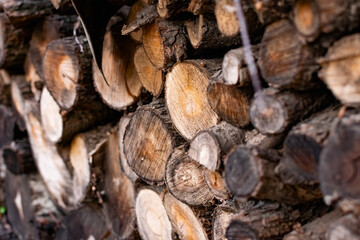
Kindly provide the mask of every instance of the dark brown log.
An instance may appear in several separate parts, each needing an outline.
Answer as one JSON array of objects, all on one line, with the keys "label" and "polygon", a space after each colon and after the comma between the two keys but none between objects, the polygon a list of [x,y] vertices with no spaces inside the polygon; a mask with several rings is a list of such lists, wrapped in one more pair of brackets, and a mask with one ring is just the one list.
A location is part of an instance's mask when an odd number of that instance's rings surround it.
[{"label": "dark brown log", "polygon": [[217,206],[214,211],[213,218],[213,219],[212,240],[225,240],[226,238],[225,234],[228,226],[233,216],[237,211],[237,208],[233,200]]},{"label": "dark brown log", "polygon": [[213,0],[190,0],[187,11],[190,12],[195,15],[210,13],[213,13],[215,6],[215,1]]},{"label": "dark brown log", "polygon": [[16,120],[14,115],[10,108],[3,105],[0,105],[0,130],[1,134],[0,139],[0,148],[11,143],[14,137],[14,132],[15,122]]},{"label": "dark brown log", "polygon": [[190,60],[176,64],[167,75],[166,79],[165,93],[166,103],[173,123],[175,127],[182,136],[188,140],[192,139],[199,131],[207,129],[215,125],[219,120],[217,115],[211,108],[207,100],[206,91],[209,81],[210,76],[219,69],[219,60],[212,59],[214,60],[204,60],[200,61]]},{"label": "dark brown log", "polygon": [[343,104],[350,105],[359,105],[360,101],[360,86],[357,80],[360,73],[358,71],[358,62],[360,58],[360,53],[359,49],[360,43],[360,34],[354,34],[342,38],[336,42],[329,48],[325,57],[320,61],[322,68],[318,76],[325,82],[328,88],[332,91],[336,98],[340,100]]},{"label": "dark brown log", "polygon": [[17,27],[31,24],[33,21],[38,19],[44,16],[52,14],[53,7],[50,1],[46,0],[38,0],[34,1],[28,0],[5,0],[1,2],[0,6],[8,17],[10,21],[13,25]]},{"label": "dark brown log", "polygon": [[163,101],[159,100],[154,102],[149,105],[144,106],[136,111],[126,129],[124,139],[124,153],[129,165],[138,176],[145,181],[151,184],[155,183],[160,184],[164,183],[165,173],[165,166],[168,159],[173,151],[174,147],[179,144],[180,137],[175,132],[171,125],[170,119]]},{"label": "dark brown log", "polygon": [[213,195],[218,199],[221,201],[223,201],[227,200],[231,197],[231,193],[227,190],[224,178],[222,176],[219,172],[208,170],[210,169],[204,169],[203,173],[204,175],[205,181]]},{"label": "dark brown log", "polygon": [[[240,33],[237,16],[236,15],[234,2],[231,0],[222,0],[220,1],[216,1],[216,5],[214,10],[219,30],[223,35],[231,37],[231,36],[235,36]],[[250,0],[241,0],[240,2],[244,11],[245,17],[247,21],[250,39],[253,41],[257,39],[259,41],[263,31],[262,26],[254,9],[254,7]]]},{"label": "dark brown log", "polygon": [[14,174],[18,175],[19,174],[24,174],[31,173],[36,171],[36,167],[32,155],[31,147],[29,141],[26,139],[20,139],[22,140],[17,140],[13,142],[9,145],[4,148],[3,151],[3,158],[7,168],[10,171]]},{"label": "dark brown log", "polygon": [[153,23],[148,25],[143,28],[143,43],[144,49],[146,53],[150,60],[156,68],[161,69],[165,69],[171,66],[174,62],[178,62],[186,58],[187,46],[187,39],[184,26],[182,22],[176,21],[172,21],[158,20]]},{"label": "dark brown log", "polygon": [[0,68],[9,68],[7,69],[15,68],[15,69],[22,65],[25,59],[29,46],[28,42],[30,38],[30,33],[29,29],[23,29],[19,28],[17,29],[12,25],[10,23],[7,17],[4,13],[0,13],[0,63]]},{"label": "dark brown log", "polygon": [[275,134],[283,132],[299,121],[322,109],[331,104],[333,100],[331,94],[326,90],[311,90],[303,92],[289,91],[280,91],[270,88],[263,90],[263,95],[256,95],[250,107],[250,116],[252,124],[262,133],[267,134]]},{"label": "dark brown log", "polygon": [[203,226],[201,222],[192,209],[187,205],[178,200],[169,193],[166,193],[163,198],[163,203],[170,221],[172,225],[174,232],[176,232],[180,239],[184,240],[188,239],[201,240],[207,240],[208,238]]},{"label": "dark brown log", "polygon": [[117,235],[118,239],[129,239],[133,233],[134,229],[136,216],[135,215],[135,191],[133,183],[128,179],[126,175],[122,172],[119,159],[118,135],[117,131],[109,136],[105,155],[104,172],[105,177],[104,182],[105,195],[104,206],[104,210],[108,226],[111,226],[113,233]]},{"label": "dark brown log", "polygon": [[318,183],[318,164],[320,160],[320,154],[330,133],[332,123],[335,119],[339,111],[339,107],[333,106],[313,115],[308,119],[293,127],[285,139],[283,151],[284,151],[284,157],[280,162],[276,170],[281,177],[282,180],[288,183],[300,184],[301,183]]},{"label": "dark brown log", "polygon": [[250,122],[250,102],[253,95],[253,91],[251,87],[247,87],[239,88],[235,86],[227,85],[221,83],[211,82],[207,89],[207,98],[210,105],[214,111],[218,114],[221,119],[230,123],[238,127],[243,127],[247,126]]},{"label": "dark brown log", "polygon": [[319,173],[319,178],[325,202],[329,204],[337,201],[346,211],[352,211],[359,212],[360,201],[359,174],[358,175],[360,150],[357,144],[360,139],[360,129],[359,124],[360,120],[360,116],[359,112],[348,111],[342,118],[337,119],[334,124],[332,131],[320,156]]},{"label": "dark brown log", "polygon": [[344,215],[340,210],[336,209],[326,214],[321,217],[314,220],[294,230],[283,238],[283,240],[317,240],[326,239],[326,235],[327,229],[330,229],[329,225],[330,226],[340,218]]},{"label": "dark brown log", "polygon": [[292,10],[292,6],[295,1],[296,0],[277,0],[273,1],[269,0],[253,0],[255,6],[255,10],[259,18],[260,22],[264,24],[265,25],[267,25],[276,21],[280,19],[286,18],[289,16],[289,12]]},{"label": "dark brown log", "polygon": [[360,238],[360,233],[359,228],[360,220],[358,216],[350,214],[348,214],[337,221],[331,225],[329,227],[326,235],[328,240],[341,240],[348,239],[359,240]]},{"label": "dark brown log", "polygon": [[272,200],[289,204],[297,204],[316,199],[323,198],[320,189],[315,185],[303,185],[287,184],[281,181],[281,180],[274,170],[280,157],[276,151],[272,150],[262,150],[258,148],[252,147],[239,146],[228,155],[225,161],[225,180],[228,188],[237,198],[248,198],[252,197],[258,199],[263,199]]},{"label": "dark brown log", "polygon": [[198,133],[191,142],[190,147],[188,151],[189,156],[203,165],[207,168],[212,171],[218,170],[221,164],[222,156],[226,154],[235,146],[239,144],[244,143],[245,136],[243,131],[226,122],[221,122],[221,123],[207,130],[203,130]]},{"label": "dark brown log", "polygon": [[204,177],[203,172],[205,168],[197,162],[189,157],[182,149],[176,149],[171,156],[166,165],[166,183],[168,187],[171,194],[181,201],[187,204],[192,205],[204,205],[208,204],[214,197],[214,196],[207,185]]},{"label": "dark brown log", "polygon": [[134,65],[140,80],[145,89],[147,90],[156,97],[160,95],[163,89],[164,81],[164,74],[161,69],[157,69],[152,63],[146,54],[144,49],[143,46],[139,46],[136,50],[135,54],[134,55]]},{"label": "dark brown log", "polygon": [[272,24],[267,27],[263,37],[259,53],[258,63],[262,76],[271,86],[282,89],[290,89],[288,88],[303,90],[313,88],[318,86],[319,82],[316,78],[316,73],[319,67],[315,60],[319,53],[307,45],[302,43],[297,33],[295,28],[289,20],[281,20]]},{"label": "dark brown log", "polygon": [[[294,22],[298,31],[306,41],[313,41],[323,34],[324,36],[334,33],[336,37],[345,32],[354,30],[355,28],[359,26],[359,9],[360,5],[357,1],[349,0],[351,1],[333,0],[329,1],[319,0],[312,1],[306,0],[299,0],[295,2],[293,10]],[[327,36],[327,42],[332,37]]]},{"label": "dark brown log", "polygon": [[0,104],[7,106],[11,106],[12,105],[11,94],[11,79],[7,71],[3,69],[1,70],[0,71]]},{"label": "dark brown log", "polygon": [[136,200],[136,204],[135,208],[138,228],[141,238],[145,240],[172,240],[172,227],[168,217],[164,206],[162,200],[158,194],[154,191],[150,189],[143,189],[139,191]]}]

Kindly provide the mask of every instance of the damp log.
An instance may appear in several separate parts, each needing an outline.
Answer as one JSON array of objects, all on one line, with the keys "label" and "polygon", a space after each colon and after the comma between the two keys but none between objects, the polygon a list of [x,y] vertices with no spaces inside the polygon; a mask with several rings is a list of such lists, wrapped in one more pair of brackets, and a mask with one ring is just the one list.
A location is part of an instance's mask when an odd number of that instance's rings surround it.
[{"label": "damp log", "polygon": [[221,119],[230,123],[238,127],[246,127],[250,122],[250,103],[253,95],[253,91],[251,87],[245,87],[239,88],[236,86],[228,85],[222,84],[224,83],[211,82],[207,89],[207,98],[209,103],[212,108],[218,115]]},{"label": "damp log", "polygon": [[18,70],[23,63],[27,54],[29,46],[30,33],[29,29],[16,28],[10,23],[8,18],[4,13],[0,13],[0,66],[1,68]]},{"label": "damp log", "polygon": [[24,138],[25,139],[16,140],[4,148],[3,149],[3,158],[7,168],[12,174],[16,174],[17,175],[22,174],[26,174],[31,173],[36,171],[36,167],[32,155],[31,147],[29,142],[28,139]]},{"label": "damp log", "polygon": [[165,173],[165,166],[168,159],[173,151],[174,147],[180,144],[181,140],[173,128],[165,106],[163,100],[158,100],[142,107],[136,111],[126,129],[123,141],[124,145],[124,153],[129,165],[138,176],[145,181],[151,184],[157,183],[158,184],[164,183]]},{"label": "damp log", "polygon": [[[216,1],[216,5],[214,11],[216,17],[218,28],[223,35],[230,37],[236,36],[240,32],[239,27],[238,20],[236,14],[234,10],[235,6],[234,2],[231,0],[219,0],[221,1]],[[241,0],[240,3],[242,6],[247,23],[250,39],[254,44],[256,40],[260,40],[262,34],[263,28],[254,9],[254,7],[250,0]]]},{"label": "damp log", "polygon": [[174,232],[178,235],[180,239],[184,240],[188,239],[201,240],[207,240],[208,238],[205,230],[201,222],[192,209],[187,205],[178,200],[173,196],[169,193],[165,193],[163,199],[163,203],[170,221],[172,225]]},{"label": "damp log", "polygon": [[360,220],[358,216],[352,214],[348,214],[337,221],[331,225],[329,227],[326,235],[328,240],[337,240],[348,239],[359,240],[360,238],[360,233],[359,228]]},{"label": "damp log", "polygon": [[278,153],[274,150],[267,150],[251,147],[239,146],[228,155],[225,161],[225,172],[224,174],[227,187],[237,198],[253,198],[265,200],[272,200],[289,204],[298,204],[316,199],[323,198],[320,189],[315,185],[287,184],[281,181],[278,175],[276,174],[275,169],[280,157]]},{"label": "damp log", "polygon": [[166,210],[160,197],[156,192],[150,189],[144,189],[140,190],[136,198],[136,203],[135,207],[137,223],[138,230],[140,235],[142,239],[147,240],[171,240],[173,235],[172,231],[172,227],[167,214]]},{"label": "damp log", "polygon": [[318,164],[320,160],[320,154],[328,138],[332,125],[332,123],[336,118],[340,109],[336,106],[333,106],[313,115],[308,119],[298,124],[291,129],[284,142],[283,152],[284,156],[277,167],[277,171],[283,181],[296,184],[303,183],[319,183],[318,174]]},{"label": "damp log", "polygon": [[265,0],[253,0],[253,2],[255,6],[255,10],[259,18],[259,21],[265,25],[268,25],[280,19],[286,18],[289,17],[290,12],[291,12],[293,4],[294,4],[295,0],[277,0],[273,1]]},{"label": "damp log", "polygon": [[237,128],[230,124],[226,122],[222,122],[207,130],[203,130],[198,133],[193,139],[190,144],[190,147],[188,151],[188,155],[195,160],[207,168],[212,171],[218,170],[221,164],[222,156],[228,153],[234,146],[244,143],[244,133],[241,129]]},{"label": "damp log", "polygon": [[262,40],[259,52],[258,64],[261,71],[262,76],[270,86],[282,89],[294,89],[303,90],[318,87],[320,81],[316,80],[316,72],[318,71],[319,67],[315,60],[319,53],[319,52],[302,42],[296,31],[296,29],[289,20],[284,19],[273,23],[267,27]]},{"label": "damp log", "polygon": [[360,85],[357,80],[360,73],[359,70],[358,64],[360,57],[360,53],[359,49],[360,45],[360,34],[354,34],[342,38],[334,43],[328,50],[326,56],[322,59],[320,61],[322,68],[318,75],[325,83],[335,96],[338,99],[344,104],[357,106],[360,102]]},{"label": "damp log", "polygon": [[185,30],[183,23],[178,21],[174,21],[156,20],[154,23],[147,25],[143,28],[143,46],[146,53],[150,60],[156,68],[161,69],[167,69],[176,62],[181,61],[186,58],[187,46],[187,38]]},{"label": "damp log", "polygon": [[0,105],[0,130],[1,134],[0,139],[0,148],[2,148],[12,142],[14,138],[14,133],[15,123],[16,119],[11,109],[12,108],[7,107],[3,105]]},{"label": "damp log", "polygon": [[134,63],[136,71],[143,86],[143,87],[156,97],[158,97],[161,93],[163,89],[163,84],[164,74],[161,69],[157,69],[152,63],[149,58],[146,54],[144,49],[143,46],[139,46],[136,50],[135,54],[134,55]]},{"label": "damp log", "polygon": [[207,129],[217,124],[219,119],[217,114],[213,111],[208,102],[206,94],[206,90],[209,83],[210,76],[219,69],[219,65],[220,61],[217,58],[212,60],[189,60],[176,64],[166,76],[165,93],[166,102],[172,122],[177,130],[185,139],[190,140],[201,130]]},{"label": "damp log", "polygon": [[311,90],[303,92],[289,91],[281,91],[271,88],[263,90],[263,95],[256,95],[250,107],[250,116],[252,124],[262,133],[267,134],[275,134],[284,132],[293,125],[314,113],[331,104],[333,99],[330,93],[326,90]]},{"label": "damp log", "polygon": [[214,196],[207,185],[203,174],[205,167],[189,157],[183,150],[184,149],[178,148],[180,149],[175,149],[169,160],[167,161],[166,168],[166,183],[168,187],[171,194],[178,199],[183,202],[190,205],[205,205],[210,203]]}]

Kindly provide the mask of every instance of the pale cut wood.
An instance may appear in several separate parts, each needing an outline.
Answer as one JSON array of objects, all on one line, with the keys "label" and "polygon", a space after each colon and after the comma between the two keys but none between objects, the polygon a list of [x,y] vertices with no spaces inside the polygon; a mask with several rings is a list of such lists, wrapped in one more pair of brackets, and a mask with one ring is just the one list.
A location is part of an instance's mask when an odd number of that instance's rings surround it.
[{"label": "pale cut wood", "polygon": [[211,108],[207,100],[206,91],[209,81],[210,76],[219,69],[219,60],[204,60],[200,61],[188,60],[183,62],[176,64],[166,76],[165,95],[167,105],[171,119],[175,127],[182,136],[188,140],[192,139],[200,130],[207,129],[217,124],[219,119],[216,113]]},{"label": "pale cut wood", "polygon": [[180,149],[175,149],[169,160],[167,161],[166,168],[166,183],[168,187],[171,194],[181,201],[187,204],[192,205],[204,205],[209,203],[214,197],[214,196],[207,185],[204,178],[203,172],[205,168],[197,162],[190,158],[183,150],[184,149],[178,148]]},{"label": "pale cut wood", "polygon": [[339,240],[348,239],[359,240],[360,238],[360,233],[359,228],[360,220],[358,216],[352,214],[348,214],[329,226],[327,233],[327,240]]},{"label": "pale cut wood", "polygon": [[[144,6],[140,0],[139,0],[132,4],[128,15],[126,24],[129,25],[136,19],[138,13],[142,10]],[[132,39],[137,42],[142,42],[142,29],[140,29],[135,31],[134,31],[129,34]],[[123,31],[122,29],[122,34],[124,34]],[[123,30],[125,26],[124,24],[123,28]]]},{"label": "pale cut wood", "polygon": [[187,205],[178,200],[169,193],[165,193],[163,198],[164,206],[166,210],[168,216],[174,230],[178,235],[180,239],[185,240],[189,239],[200,240],[207,240],[208,238],[201,222],[196,216],[192,209]]},{"label": "pale cut wood", "polygon": [[225,180],[219,172],[208,170],[210,169],[204,169],[204,172],[203,172],[206,183],[208,186],[210,190],[216,198],[222,201],[228,200],[231,196],[231,194],[227,189],[225,182]]},{"label": "pale cut wood", "polygon": [[161,69],[157,69],[152,63],[146,54],[144,49],[143,46],[139,46],[136,50],[134,56],[134,65],[140,80],[145,89],[149,91],[150,93],[156,97],[160,95],[162,91],[164,83],[163,84],[164,75]]},{"label": "pale cut wood", "polygon": [[135,212],[136,210],[137,224],[138,228],[141,238],[145,240],[172,240],[172,227],[168,217],[164,206],[160,197],[157,193],[152,190],[148,189],[143,189],[139,191],[136,199]]},{"label": "pale cut wood", "polygon": [[40,101],[41,94],[42,88],[44,85],[44,79],[42,78],[38,75],[32,62],[29,58],[29,54],[27,54],[24,64],[24,69],[26,80],[31,86],[31,90],[33,94],[36,101]]},{"label": "pale cut wood", "polygon": [[226,236],[225,236],[227,228],[233,216],[237,211],[237,208],[234,202],[230,201],[217,206],[214,211],[213,218],[212,240],[226,240]]}]

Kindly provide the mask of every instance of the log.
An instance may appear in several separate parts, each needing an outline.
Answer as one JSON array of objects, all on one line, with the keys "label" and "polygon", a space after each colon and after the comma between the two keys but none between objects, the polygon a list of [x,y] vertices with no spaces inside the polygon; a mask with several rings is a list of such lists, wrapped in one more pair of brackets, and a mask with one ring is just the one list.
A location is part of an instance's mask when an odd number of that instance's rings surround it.
[{"label": "log", "polygon": [[359,212],[359,206],[360,192],[358,188],[359,175],[357,173],[359,166],[357,162],[359,158],[360,150],[357,146],[357,143],[360,139],[360,130],[359,126],[360,118],[359,112],[355,111],[347,111],[343,117],[338,119],[335,121],[330,135],[325,146],[322,151],[320,157],[320,161],[318,170],[321,189],[324,195],[324,199],[327,204],[338,202],[339,205],[348,211],[352,211]]},{"label": "log", "polygon": [[7,145],[11,143],[14,137],[14,133],[15,123],[16,120],[13,113],[10,108],[3,105],[0,105],[0,130],[1,134],[0,139],[0,148],[2,148]]},{"label": "log", "polygon": [[265,135],[261,133],[256,129],[253,129],[253,130],[245,132],[245,140],[246,146],[253,147],[257,147],[263,149],[276,149],[282,146],[284,140],[286,136],[286,134],[285,133],[274,135]]},{"label": "log", "polygon": [[165,193],[163,199],[163,203],[170,221],[172,225],[174,232],[178,235],[180,239],[184,240],[188,239],[207,240],[208,238],[203,226],[200,220],[196,215],[194,211],[187,205],[178,200],[169,193]]},{"label": "log", "polygon": [[161,93],[163,89],[163,84],[164,74],[161,69],[157,69],[152,63],[146,54],[144,49],[143,46],[139,46],[136,50],[134,56],[134,62],[135,68],[141,82],[145,89],[149,91],[150,93],[156,97],[158,97]]},{"label": "log", "polygon": [[331,225],[344,215],[340,210],[336,209],[314,220],[300,227],[285,235],[284,240],[309,240],[322,239],[326,239],[326,233],[328,229],[329,229]]},{"label": "log", "polygon": [[122,171],[119,160],[118,133],[114,131],[108,138],[104,161],[104,186],[105,192],[104,207],[104,211],[107,221],[107,225],[111,227],[113,233],[120,239],[129,239],[132,235],[134,230],[136,217],[135,214],[135,190],[133,184]]},{"label": "log", "polygon": [[146,53],[150,60],[156,68],[161,69],[166,69],[170,67],[175,62],[181,61],[186,58],[187,46],[187,39],[184,27],[182,23],[178,21],[172,21],[158,20],[153,23],[145,26],[143,29],[143,43],[144,49]]},{"label": "log", "polygon": [[212,171],[208,169],[204,169],[204,173],[203,171],[205,181],[210,190],[216,199],[220,200],[222,202],[228,200],[232,195],[228,190],[226,186],[225,181],[224,179],[220,173],[216,171]]},{"label": "log", "polygon": [[165,173],[165,166],[168,159],[173,151],[174,147],[179,145],[181,141],[179,136],[175,132],[172,126],[165,106],[163,101],[159,100],[138,109],[132,117],[130,122],[126,129],[124,137],[124,153],[129,165],[136,174],[143,180],[150,184],[160,184],[164,183]]},{"label": "log", "polygon": [[183,0],[158,0],[157,7],[157,11],[160,17],[163,18],[169,18],[174,16],[178,14],[187,10],[189,3],[189,1]]},{"label": "log", "polygon": [[261,75],[269,85],[281,89],[292,89],[305,90],[318,87],[320,82],[315,77],[319,67],[315,60],[319,56],[319,52],[307,45],[302,43],[300,38],[297,33],[295,28],[289,20],[284,19],[276,22],[268,26],[264,34],[259,52],[258,64],[261,71]]},{"label": "log", "polygon": [[239,146],[232,151],[227,157],[225,161],[225,172],[224,174],[227,187],[237,198],[254,198],[264,200],[272,200],[289,204],[298,204],[313,200],[323,198],[320,189],[315,185],[287,184],[281,181],[278,175],[276,174],[275,169],[280,157],[278,153],[274,150],[266,150],[252,147]]},{"label": "log", "polygon": [[12,105],[11,94],[11,79],[8,72],[6,70],[2,69],[1,71],[0,69],[0,104],[10,107]]},{"label": "log", "polygon": [[26,174],[31,173],[36,171],[36,167],[32,155],[31,147],[29,142],[28,139],[19,139],[21,140],[16,140],[4,148],[3,149],[3,158],[7,168],[11,173],[17,175],[22,174]]},{"label": "log", "polygon": [[188,151],[188,155],[195,160],[207,168],[212,171],[218,170],[221,164],[222,157],[226,154],[235,146],[239,144],[244,143],[244,132],[241,130],[226,122],[221,122],[221,123],[207,130],[203,130],[198,133],[190,143],[190,147]]},{"label": "log", "polygon": [[[328,38],[327,41],[332,38],[349,31],[353,30],[359,26],[359,18],[358,13],[360,5],[357,1],[349,1],[333,0],[329,1],[317,0],[315,1],[301,0],[295,2],[293,9],[294,21],[296,27],[298,31],[306,41],[311,42],[322,36]],[[335,33],[335,36],[330,36]]]},{"label": "log", "polygon": [[120,120],[118,124],[118,142],[120,165],[123,172],[131,181],[135,183],[135,181],[139,178],[129,165],[126,157],[124,153],[124,142],[123,142],[126,129],[131,119],[132,118],[128,115],[124,115]]},{"label": "log", "polygon": [[278,20],[283,19],[289,17],[289,13],[291,12],[293,4],[294,4],[295,0],[278,0],[274,1],[264,0],[253,0],[255,6],[255,10],[259,18],[259,20],[262,24],[267,25],[268,25]]},{"label": "log", "polygon": [[[141,1],[139,1],[141,0],[137,1],[132,4],[127,17],[126,25],[124,25],[122,30],[122,34],[124,34],[123,29],[128,26],[137,19],[136,18],[137,15],[143,8],[144,7]],[[139,29],[129,33],[130,37],[136,42],[142,43],[142,30],[141,28]],[[139,25],[140,24],[135,24],[137,29],[137,25]],[[155,10],[154,12],[156,12]]]},{"label": "log", "polygon": [[247,87],[239,88],[235,86],[230,85],[226,85],[222,83],[211,82],[207,89],[207,98],[209,103],[212,108],[218,115],[221,119],[230,123],[238,127],[246,127],[250,122],[250,102],[252,98],[253,94],[253,90],[251,87]]},{"label": "log", "polygon": [[[225,36],[231,37],[236,36],[240,32],[239,28],[238,21],[235,11],[235,6],[233,0],[219,0],[221,1],[216,1],[216,5],[214,11],[219,29],[221,33]],[[254,7],[250,0],[241,0],[240,3],[244,11],[245,19],[246,17],[249,32],[249,36],[252,42],[255,43],[254,40],[260,41],[259,37],[262,35],[263,28],[254,9]]]},{"label": "log", "polygon": [[134,56],[136,45],[128,36],[121,36],[119,33],[121,25],[118,25],[122,22],[116,22],[113,27],[107,26],[111,29],[105,33],[103,44],[102,57],[102,67],[104,76],[107,81],[105,83],[103,76],[93,63],[93,72],[94,84],[97,91],[100,95],[103,101],[110,107],[117,110],[124,109],[135,102],[135,101],[140,94],[142,86],[139,77],[136,72],[134,64]]},{"label": "log", "polygon": [[206,89],[208,85],[210,76],[219,69],[219,60],[204,60],[200,61],[188,60],[175,65],[170,72],[166,75],[165,95],[166,102],[172,122],[177,130],[185,139],[190,140],[201,130],[207,129],[218,123],[218,116],[211,108],[206,97]]},{"label": "log", "polygon": [[29,57],[29,54],[27,54],[24,64],[24,70],[26,81],[30,84],[31,88],[31,92],[32,92],[36,101],[40,101],[40,100],[42,89],[44,85],[44,79],[40,77],[37,73],[33,64]]},{"label": "log", "polygon": [[262,133],[267,134],[276,134],[284,132],[299,121],[322,109],[330,105],[333,100],[331,94],[325,90],[311,90],[303,92],[289,91],[280,91],[270,88],[263,90],[263,95],[256,95],[250,107],[250,116],[252,124]]},{"label": "log", "polygon": [[190,0],[187,11],[190,12],[195,15],[204,14],[213,13],[215,6],[215,1],[213,0]]},{"label": "log", "polygon": [[189,205],[205,205],[210,203],[214,196],[207,185],[204,178],[203,172],[205,168],[197,162],[189,157],[182,149],[175,149],[169,160],[167,161],[166,168],[166,183],[169,189],[169,192],[175,197],[181,201]]},{"label": "log", "polygon": [[59,10],[67,8],[72,7],[72,5],[71,0],[51,0],[51,2],[55,8],[55,9]]},{"label": "log", "polygon": [[348,214],[329,226],[327,233],[327,239],[332,240],[350,239],[359,240],[360,238],[360,234],[358,226],[359,226],[360,222],[360,221],[359,217],[352,214]]},{"label": "log", "polygon": [[276,170],[281,177],[282,180],[288,183],[293,183],[297,184],[304,183],[319,183],[318,174],[318,164],[320,160],[320,154],[328,138],[332,126],[332,122],[336,119],[339,109],[337,106],[333,106],[313,115],[308,119],[298,124],[291,129],[285,140],[283,149],[284,157],[280,162]]},{"label": "log", "polygon": [[234,47],[239,46],[242,42],[240,36],[227,37],[222,34],[217,27],[217,23],[215,17],[209,16],[199,15],[193,20],[185,22],[186,28],[191,45],[196,49],[217,49]]},{"label": "log", "polygon": [[137,196],[135,208],[138,228],[141,238],[145,240],[161,240],[159,239],[168,240],[172,240],[172,227],[166,212],[165,208],[159,195],[154,191],[150,189],[144,189],[140,190]]},{"label": "log", "polygon": [[0,43],[1,41],[0,48],[0,67],[2,68],[9,69],[13,68],[15,72],[23,63],[25,59],[29,46],[28,42],[30,37],[30,33],[28,29],[24,29],[20,28],[16,29],[13,25],[11,25],[8,18],[4,13],[0,13],[0,37],[1,35]]},{"label": "log", "polygon": [[217,206],[214,211],[213,218],[213,219],[212,240],[225,240],[226,238],[225,234],[228,226],[233,216],[237,211],[237,208],[234,202],[230,201]]},{"label": "log", "polygon": [[357,81],[358,77],[357,62],[360,56],[359,48],[360,44],[360,34],[354,34],[342,38],[334,43],[329,49],[325,57],[320,61],[322,69],[318,74],[321,79],[325,82],[327,86],[332,92],[336,98],[340,100],[344,104],[357,106],[360,102],[360,87]]}]

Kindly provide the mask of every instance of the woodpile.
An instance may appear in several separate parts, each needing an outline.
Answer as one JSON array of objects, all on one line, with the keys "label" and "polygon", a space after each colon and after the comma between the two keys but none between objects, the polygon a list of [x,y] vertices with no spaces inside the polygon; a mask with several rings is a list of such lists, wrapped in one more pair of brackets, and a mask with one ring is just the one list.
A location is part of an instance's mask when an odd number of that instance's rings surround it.
[{"label": "woodpile", "polygon": [[[109,0],[37,0],[2,0],[0,6],[0,184],[5,183],[5,200],[0,196],[0,211],[6,205],[6,218],[11,223],[14,233],[4,232],[0,220],[0,239],[9,239],[15,234],[21,239],[142,239],[146,240],[175,239],[223,240],[242,239],[328,240],[360,239],[360,146],[360,4],[354,0],[239,0],[246,22],[251,46],[247,46],[236,0],[139,0],[135,1]],[[261,89],[254,84],[253,70],[259,72]],[[248,53],[250,48],[255,66],[250,65]]]}]

